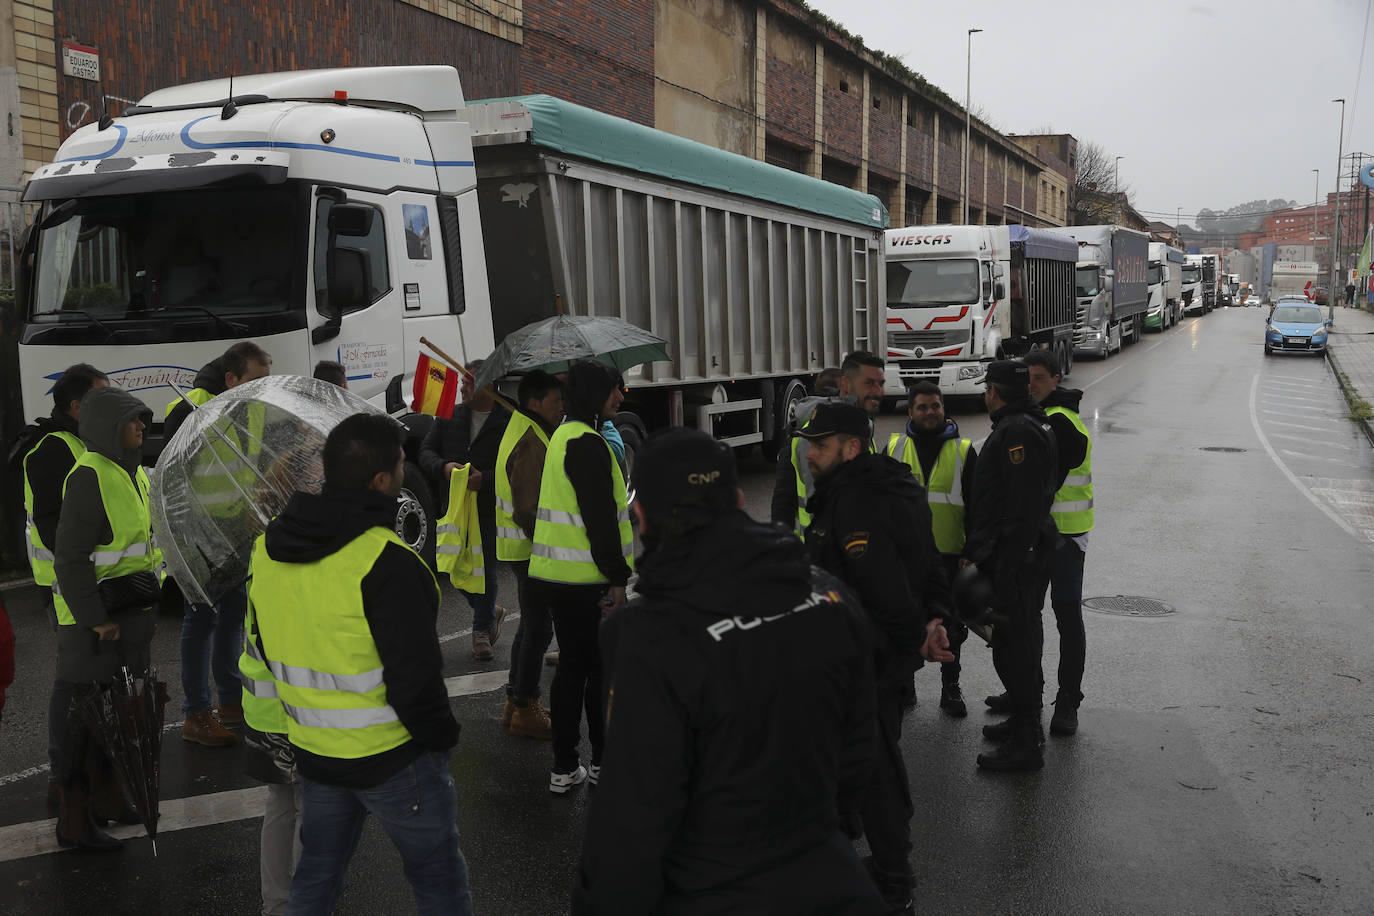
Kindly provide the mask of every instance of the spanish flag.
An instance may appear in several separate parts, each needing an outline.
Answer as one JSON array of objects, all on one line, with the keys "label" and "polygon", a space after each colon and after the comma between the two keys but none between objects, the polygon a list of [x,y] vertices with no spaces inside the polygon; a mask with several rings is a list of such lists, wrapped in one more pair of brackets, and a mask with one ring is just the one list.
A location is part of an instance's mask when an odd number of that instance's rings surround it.
[{"label": "spanish flag", "polygon": [[418,359],[414,377],[412,409],[417,412],[447,419],[452,414],[460,387],[460,373],[421,353]]}]

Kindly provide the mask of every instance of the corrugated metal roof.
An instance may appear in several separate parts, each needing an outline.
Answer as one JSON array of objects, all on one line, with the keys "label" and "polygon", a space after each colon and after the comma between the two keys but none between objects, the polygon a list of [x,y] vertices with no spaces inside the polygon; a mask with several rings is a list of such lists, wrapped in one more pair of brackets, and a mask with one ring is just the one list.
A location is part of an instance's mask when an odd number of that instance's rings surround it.
[{"label": "corrugated metal roof", "polygon": [[549,96],[531,95],[499,100],[520,103],[530,112],[533,126],[529,136],[533,144],[574,156],[818,214],[876,229],[888,226],[888,211],[878,198],[814,178]]}]

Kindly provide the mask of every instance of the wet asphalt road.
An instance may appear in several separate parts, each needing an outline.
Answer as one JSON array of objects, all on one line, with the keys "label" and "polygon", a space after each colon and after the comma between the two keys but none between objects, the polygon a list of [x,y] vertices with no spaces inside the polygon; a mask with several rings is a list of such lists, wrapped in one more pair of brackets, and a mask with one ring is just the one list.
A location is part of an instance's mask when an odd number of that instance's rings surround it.
[{"label": "wet asphalt road", "polygon": [[[1146,596],[1175,611],[1153,619],[1087,612],[1089,648],[1079,735],[1049,740],[1044,771],[1020,777],[978,773],[982,697],[996,689],[989,651],[972,641],[965,647],[964,686],[974,711],[963,721],[940,714],[936,672],[918,673],[920,705],[908,719],[903,742],[917,800],[914,832],[922,909],[931,913],[1360,914],[1374,913],[1374,740],[1374,624],[1369,609],[1374,567],[1374,454],[1352,425],[1324,360],[1261,354],[1261,311],[1235,308],[1190,320],[1103,362],[1079,361],[1066,384],[1086,389],[1083,416],[1093,437],[1097,519],[1087,559],[1084,596]],[[258,906],[256,793],[240,769],[239,751],[188,746],[169,731],[163,757],[164,828],[156,857],[138,828],[122,853],[100,856],[51,852],[51,816],[42,799],[47,773],[26,771],[45,763],[43,722],[53,646],[31,589],[4,593],[18,636],[19,672],[0,734],[0,913],[250,913]],[[563,914],[590,793],[548,794],[549,746],[501,732],[499,677],[455,680],[453,708],[464,729],[453,763],[476,912],[486,914]],[[337,911],[342,914],[414,912],[397,856],[374,824],[366,830]],[[502,635],[493,664],[471,659],[465,603],[449,594],[439,624],[449,676],[504,671],[511,630]],[[743,465],[748,510],[766,517],[772,470],[755,455]],[[179,704],[177,620],[163,619],[155,654]],[[979,404],[954,405],[964,433],[979,441],[989,428]],[[1047,694],[1052,695],[1058,644],[1050,615],[1046,643]],[[512,581],[502,577],[502,604],[514,606]],[[900,418],[887,416],[880,427],[895,432]]]}]

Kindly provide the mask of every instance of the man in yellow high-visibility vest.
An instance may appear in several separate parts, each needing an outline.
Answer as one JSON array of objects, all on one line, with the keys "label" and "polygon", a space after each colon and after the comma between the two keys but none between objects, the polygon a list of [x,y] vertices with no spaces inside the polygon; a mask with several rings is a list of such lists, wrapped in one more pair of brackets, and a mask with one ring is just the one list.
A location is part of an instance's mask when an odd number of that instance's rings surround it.
[{"label": "man in yellow high-visibility vest", "polygon": [[[906,464],[926,491],[932,519],[934,537],[942,558],[947,578],[952,582],[962,566],[968,564],[962,555],[969,527],[967,507],[971,502],[977,454],[970,440],[960,436],[957,423],[945,415],[942,394],[938,386],[928,381],[920,381],[908,388],[908,424],[902,433],[892,434],[887,445],[887,454]],[[961,718],[968,714],[959,681],[961,671],[960,650],[968,635],[967,627],[951,617],[945,624],[954,661],[941,663],[942,689],[939,707],[950,715]],[[907,706],[916,705],[914,685],[908,685]]]},{"label": "man in yellow high-visibility vest", "polygon": [[511,662],[502,721],[511,734],[542,739],[552,738],[550,718],[540,699],[540,680],[543,664],[542,658],[552,638],[552,619],[538,589],[530,588],[528,575],[543,469],[550,441],[564,414],[563,384],[553,375],[536,369],[522,377],[517,394],[518,410],[507,426],[497,455],[495,497],[497,559],[508,564],[515,575],[521,618],[511,646]]},{"label": "man in yellow high-visibility vest", "polygon": [[436,630],[440,590],[429,567],[394,532],[395,501],[404,481],[403,429],[385,414],[359,413],[345,419],[328,434],[323,451],[324,489],[319,495],[298,492],[253,546],[248,597],[256,630],[251,651],[263,664],[249,668],[254,699],[274,693],[280,700],[300,782],[302,803],[301,854],[290,886],[289,913],[331,913],[367,816],[377,817],[398,849],[420,913],[472,913],[467,874],[456,825],[457,799],[450,759],[460,731],[449,704]]},{"label": "man in yellow high-visibility vest", "polygon": [[[21,433],[12,456],[18,459],[23,478],[27,521],[26,535],[32,573],[37,587],[51,589],[54,582],[53,555],[66,477],[86,448],[79,436],[80,401],[92,387],[106,387],[109,383],[105,373],[87,364],[76,364],[65,370],[53,386],[54,407],[49,418],[42,418]],[[60,758],[63,730],[74,684],[54,678],[48,709],[48,753],[51,777],[48,782],[47,799],[50,805],[58,804],[62,762]],[[47,608],[53,611],[51,596]]]},{"label": "man in yellow high-visibility vest", "polygon": [[[181,633],[181,678],[184,697],[182,739],[205,746],[222,747],[234,744],[235,736],[226,726],[244,723],[237,663],[243,646],[244,589],[234,588],[214,605],[198,605],[186,600]],[[197,386],[188,396],[170,407],[164,427],[164,438],[169,440],[193,409],[192,404],[202,404],[225,391],[271,374],[272,357],[255,342],[246,340],[235,343],[197,374]],[[212,703],[211,684],[213,680],[220,704]],[[251,450],[255,444],[248,441],[242,444]]]},{"label": "man in yellow high-visibility vest", "polygon": [[1081,688],[1086,656],[1086,634],[1082,606],[1084,561],[1090,533],[1094,526],[1091,438],[1078,412],[1083,391],[1060,386],[1061,368],[1053,352],[1041,348],[1027,353],[1030,392],[1047,414],[1058,448],[1060,483],[1051,512],[1060,537],[1051,561],[1050,595],[1060,638],[1060,660],[1058,670],[1058,691],[1049,729],[1052,735],[1073,735],[1077,729],[1077,711],[1083,697]]},{"label": "man in yellow high-visibility vest", "polygon": [[[604,735],[600,712],[602,663],[597,634],[603,612],[625,603],[625,586],[633,570],[633,539],[625,480],[607,442],[598,432],[604,419],[613,416],[623,400],[616,371],[598,362],[574,363],[567,375],[566,419],[551,439],[543,469],[529,568],[530,582],[548,602],[561,654],[550,692],[554,764],[549,783],[550,792],[561,795],[586,780],[594,785],[599,777]],[[586,712],[591,755],[589,766],[580,765],[580,724],[584,708]]]}]

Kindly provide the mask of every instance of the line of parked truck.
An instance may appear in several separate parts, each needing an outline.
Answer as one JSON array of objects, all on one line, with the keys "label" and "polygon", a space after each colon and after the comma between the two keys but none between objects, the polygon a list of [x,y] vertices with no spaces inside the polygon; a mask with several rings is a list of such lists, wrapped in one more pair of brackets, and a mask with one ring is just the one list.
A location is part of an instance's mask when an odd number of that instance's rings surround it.
[{"label": "line of parked truck", "polygon": [[[888,211],[877,198],[545,96],[468,103],[452,67],[419,66],[338,69],[237,77],[159,90],[118,116],[78,129],[33,177],[24,197],[43,206],[23,248],[17,306],[22,311],[19,362],[25,416],[46,415],[52,381],[73,362],[92,362],[149,403],[157,417],[202,366],[237,339],[255,338],[271,353],[279,373],[306,374],[320,358],[343,362],[352,389],[407,425],[411,461],[429,422],[407,403],[423,335],[465,361],[483,357],[508,331],[557,312],[618,316],[669,340],[669,358],[627,372],[628,398],[617,421],[630,451],[657,427],[692,424],[735,446],[776,454],[790,435],[796,404],[812,389],[816,373],[858,348],[885,354],[889,396],[924,378],[951,394],[976,394],[989,361],[1040,346],[1052,348],[1067,372],[1077,354],[1107,357],[1149,329],[1166,330],[1191,310],[1215,305],[1216,257],[1188,257],[1125,227],[928,226],[887,229]],[[419,549],[434,537],[431,499],[418,526],[411,519],[402,535]],[[147,440],[153,454],[162,444],[156,427]]]}]

